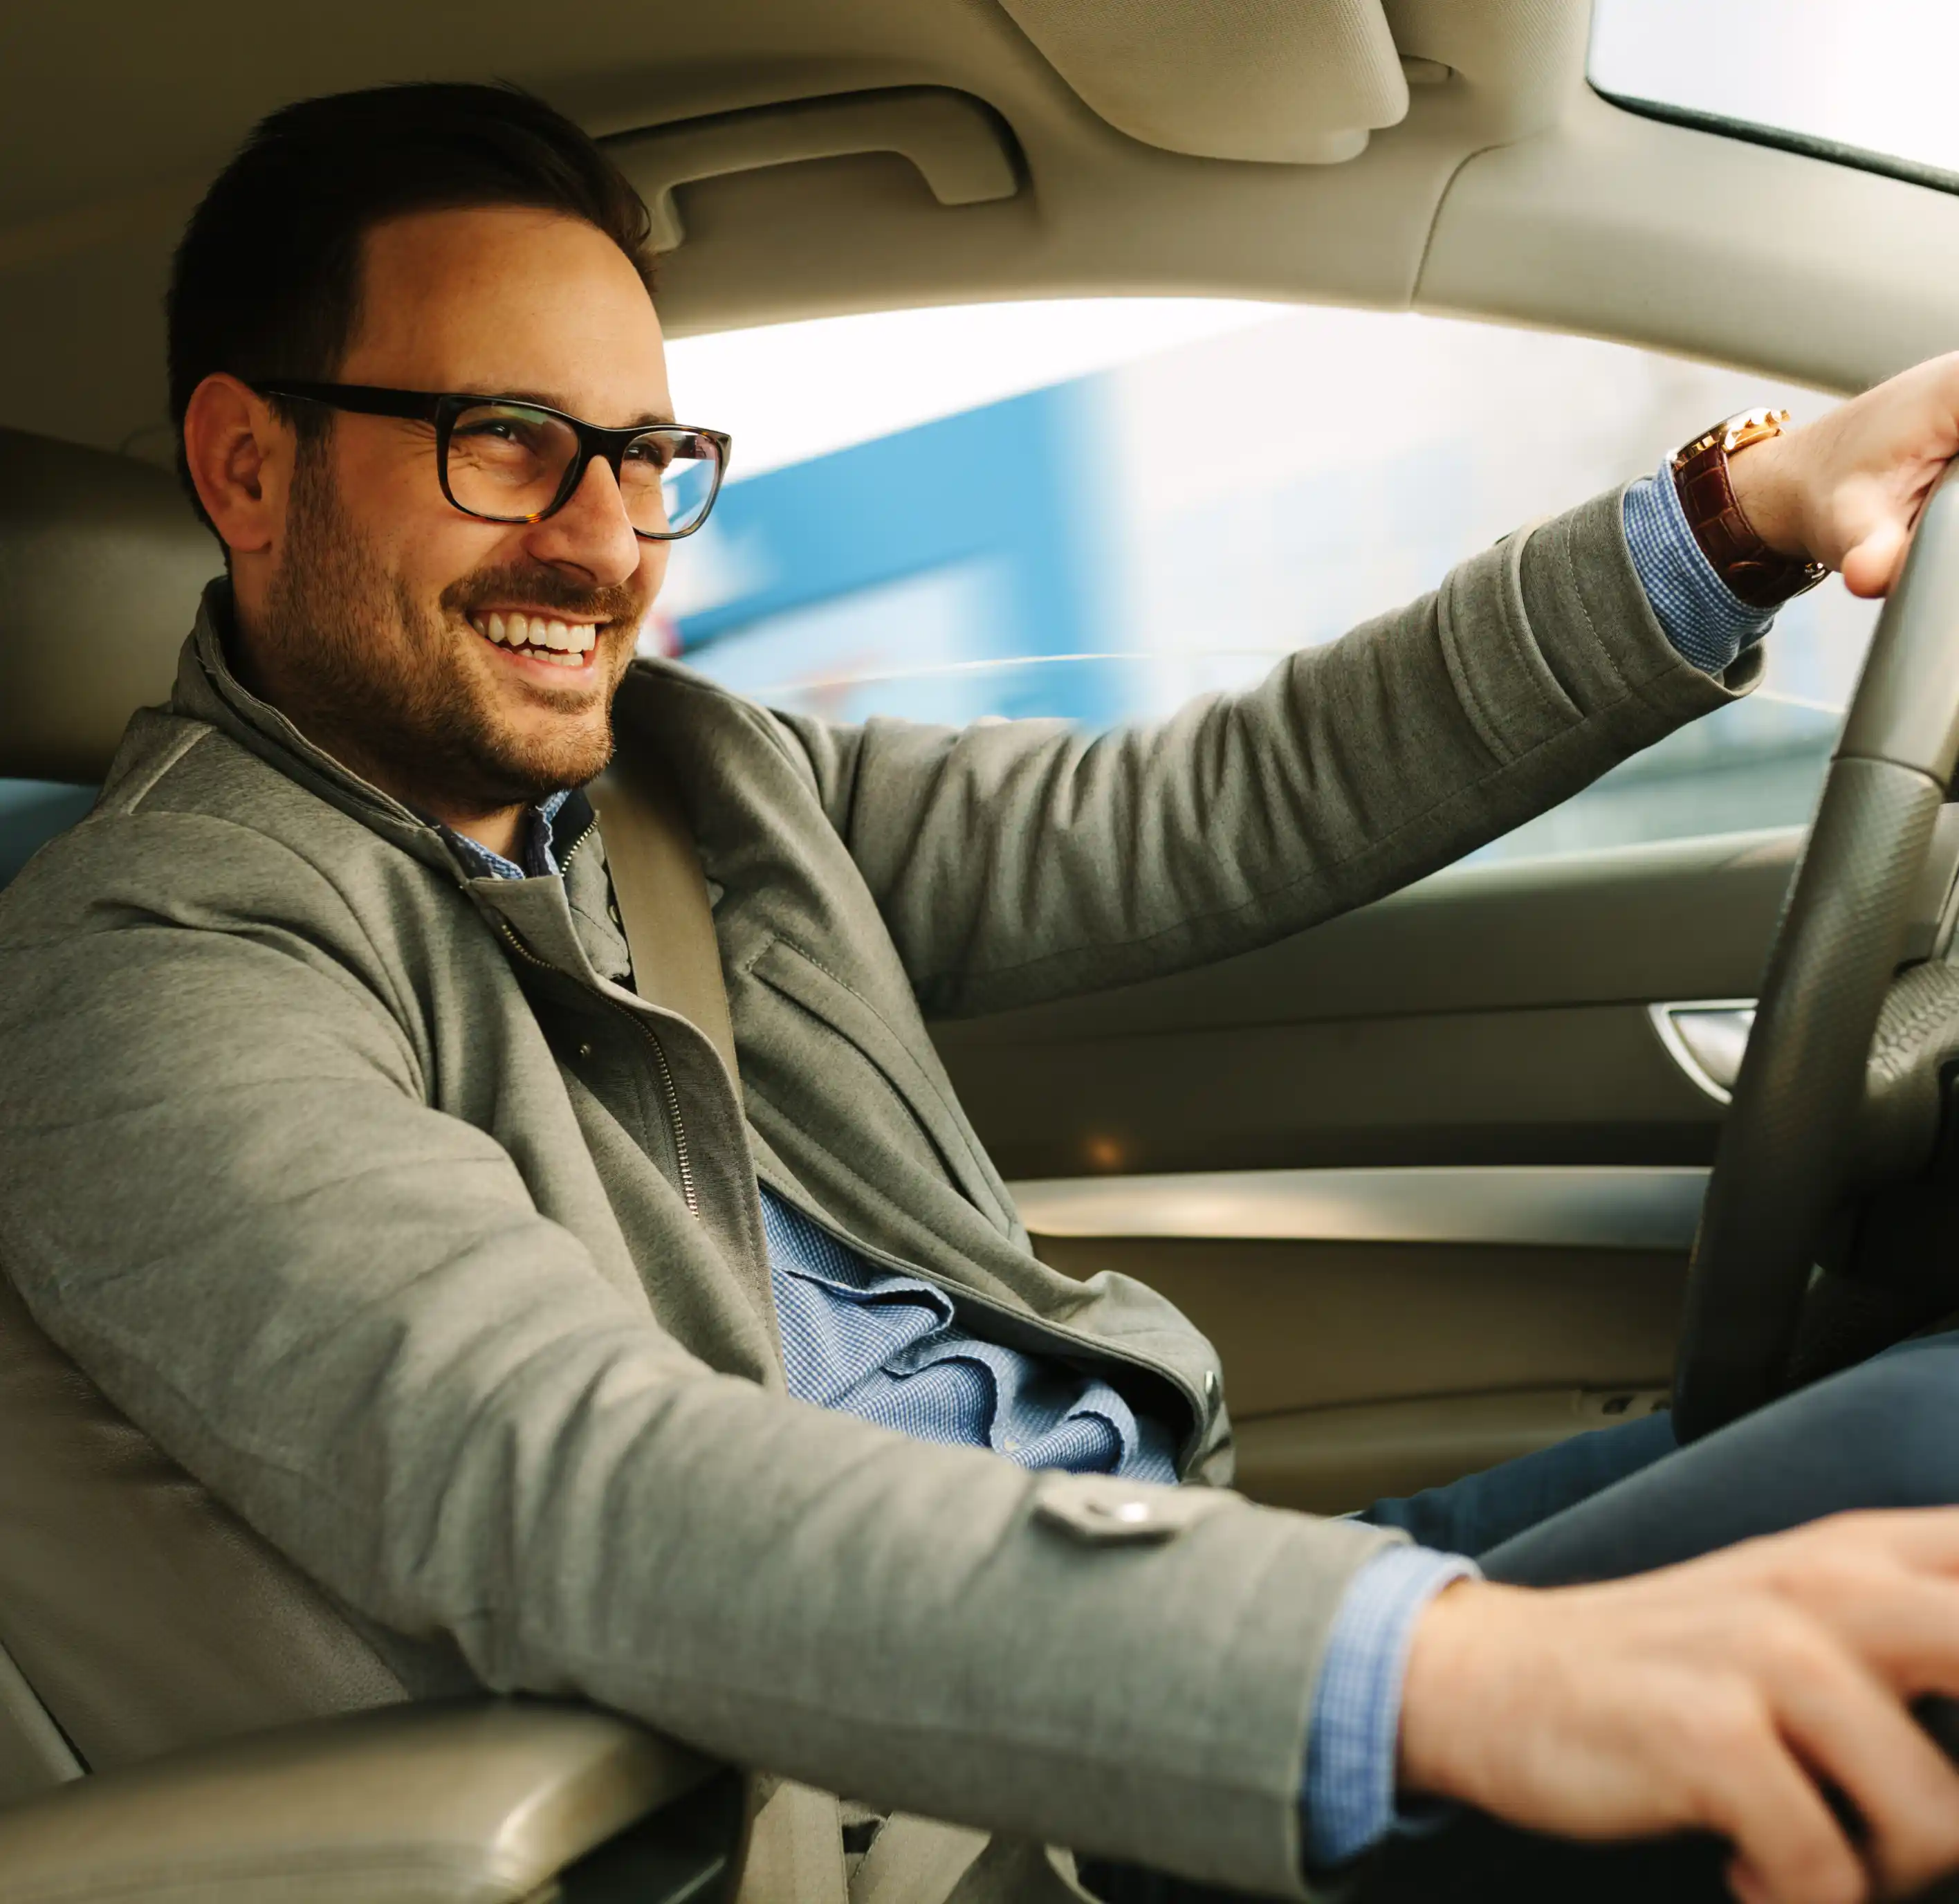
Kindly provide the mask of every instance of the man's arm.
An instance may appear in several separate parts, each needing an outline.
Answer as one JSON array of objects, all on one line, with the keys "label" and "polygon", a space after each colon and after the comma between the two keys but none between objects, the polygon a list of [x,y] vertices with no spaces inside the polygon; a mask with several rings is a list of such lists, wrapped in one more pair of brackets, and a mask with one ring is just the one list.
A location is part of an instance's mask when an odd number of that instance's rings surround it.
[{"label": "man's arm", "polygon": [[[1199,704],[1163,724],[1088,739],[1056,722],[941,729],[875,720],[859,729],[791,717],[828,810],[864,872],[929,1010],[972,1014],[1151,976],[1250,949],[1394,890],[1567,797],[1618,761],[1753,684],[1760,662],[1747,652],[1717,681],[1674,647],[1646,597],[1615,495],[1600,498],[1459,565],[1435,594],[1284,663],[1250,693]],[[1730,470],[1735,501],[1772,551],[1840,570],[1853,593],[1881,595],[1900,568],[1922,501],[1959,443],[1959,353],[1919,364],[1803,428],[1737,454]]]},{"label": "man's arm", "polygon": [[1439,591],[1328,645],[1293,656],[1250,691],[1196,704],[1164,723],[1090,738],[1059,723],[1018,722],[954,731],[877,720],[858,729],[792,720],[830,812],[867,878],[928,1009],[976,1013],[1138,978],[1247,950],[1397,888],[1567,797],[1624,758],[1751,685],[1760,664],[1749,655],[1719,681],[1682,658],[1656,621],[1627,545],[1617,491],[1479,555],[1453,571]]},{"label": "man's arm", "polygon": [[[611,1281],[576,1236],[540,1214],[509,1155],[472,1125],[430,1108],[413,1010],[386,1003],[387,977],[330,882],[252,830],[193,815],[108,812],[35,865],[0,912],[0,1260],[43,1325],[127,1415],[305,1570],[364,1616],[411,1638],[452,1644],[487,1687],[581,1696],[630,1712],[706,1751],[897,1807],[1283,1893],[1297,1883],[1299,1772],[1319,1652],[1347,1578],[1388,1540],[1379,1531],[1255,1508],[1232,1495],[1029,1472],[980,1451],[920,1442],[713,1372],[662,1332],[636,1284]],[[672,1276],[725,1274],[682,1216]],[[1138,1525],[1084,1499],[1110,1487],[1147,1510]]]}]

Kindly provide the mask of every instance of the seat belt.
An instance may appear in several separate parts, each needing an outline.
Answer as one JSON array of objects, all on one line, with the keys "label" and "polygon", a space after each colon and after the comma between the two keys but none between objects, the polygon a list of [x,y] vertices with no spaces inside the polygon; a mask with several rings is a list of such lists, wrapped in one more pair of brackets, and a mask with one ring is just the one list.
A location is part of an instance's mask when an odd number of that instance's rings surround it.
[{"label": "seat belt", "polygon": [[706,1036],[722,1058],[740,1098],[740,1085],[732,1026],[706,879],[685,815],[669,777],[656,764],[615,758],[605,772],[585,790],[598,818],[607,863],[633,967],[635,987],[641,998],[687,1019]]},{"label": "seat belt", "polygon": [[[739,1079],[732,1024],[706,882],[685,815],[669,777],[655,764],[615,758],[603,774],[585,789],[598,818],[614,894],[630,957],[635,989],[642,999],[686,1018],[707,1037],[722,1060],[739,1096]],[[788,1782],[751,1777],[748,1818],[738,1881],[738,1904],[846,1904],[847,1885],[838,1801],[832,1795]]]},{"label": "seat belt", "polygon": [[[706,878],[682,808],[669,777],[656,764],[617,758],[586,790],[595,812],[639,996],[686,1018],[710,1039],[740,1092],[733,1031]],[[985,1835],[910,1817],[894,1817],[878,1833],[852,1882],[844,1860],[839,1800],[830,1794],[784,1780],[751,1783],[751,1816],[735,1904],[944,1904],[986,1844]]]}]

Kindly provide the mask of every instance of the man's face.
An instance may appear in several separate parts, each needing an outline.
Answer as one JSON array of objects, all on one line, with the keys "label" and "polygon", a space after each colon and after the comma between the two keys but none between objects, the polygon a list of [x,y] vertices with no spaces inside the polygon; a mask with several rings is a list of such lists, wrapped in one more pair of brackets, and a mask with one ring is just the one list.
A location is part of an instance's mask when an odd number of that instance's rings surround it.
[{"label": "man's face", "polygon": [[[301,447],[287,492],[282,531],[263,560],[236,573],[240,618],[257,685],[313,739],[392,792],[447,818],[492,812],[591,778],[611,753],[609,704],[664,574],[667,547],[633,536],[609,468],[595,460],[560,510],[537,524],[494,524],[462,514],[442,494],[432,426],[337,412],[324,440]],[[379,226],[367,238],[360,313],[352,344],[333,380],[417,391],[526,396],[597,424],[619,424],[671,418],[661,333],[649,296],[628,259],[595,227],[547,212],[504,208],[418,214]],[[557,650],[530,653],[510,644],[518,615]]]}]

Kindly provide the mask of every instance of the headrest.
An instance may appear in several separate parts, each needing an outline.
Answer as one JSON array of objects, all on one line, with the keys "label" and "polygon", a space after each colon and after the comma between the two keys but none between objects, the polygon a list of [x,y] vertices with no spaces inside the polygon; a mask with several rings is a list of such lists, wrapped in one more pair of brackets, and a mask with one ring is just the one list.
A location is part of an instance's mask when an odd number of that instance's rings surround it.
[{"label": "headrest", "polygon": [[222,569],[222,554],[168,473],[126,457],[0,428],[0,776],[96,784],[103,779],[130,714],[168,696],[177,653],[192,623],[204,583]]}]

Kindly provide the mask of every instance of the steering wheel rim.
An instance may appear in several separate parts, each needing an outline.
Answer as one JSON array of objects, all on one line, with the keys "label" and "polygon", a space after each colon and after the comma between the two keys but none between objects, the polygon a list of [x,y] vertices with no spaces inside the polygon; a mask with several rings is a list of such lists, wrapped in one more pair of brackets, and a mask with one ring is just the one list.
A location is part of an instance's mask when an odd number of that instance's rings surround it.
[{"label": "steering wheel rim", "polygon": [[1776,933],[1748,1044],[1722,1131],[1694,1249],[1674,1387],[1674,1432],[1684,1445],[1783,1393],[1819,1235],[1847,1190],[1873,1035],[1900,955],[1935,822],[1959,758],[1959,485],[1949,464],[1920,514],[1903,574],[1881,612]]}]

